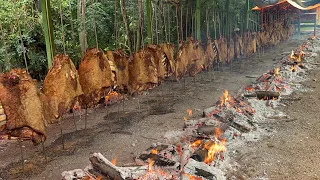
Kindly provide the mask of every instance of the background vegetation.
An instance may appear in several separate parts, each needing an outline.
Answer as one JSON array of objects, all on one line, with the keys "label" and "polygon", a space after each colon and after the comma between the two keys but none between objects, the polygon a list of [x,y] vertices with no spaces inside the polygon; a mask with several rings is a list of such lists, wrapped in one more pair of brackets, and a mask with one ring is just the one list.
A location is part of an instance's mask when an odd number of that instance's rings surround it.
[{"label": "background vegetation", "polygon": [[[63,53],[63,46],[65,45],[66,52],[78,67],[85,48],[96,47],[106,50],[120,48],[124,50],[128,53],[137,51],[142,47],[149,43],[155,43],[170,42],[177,45],[179,41],[184,40],[191,36],[200,38],[200,40],[205,41],[207,37],[216,38],[220,36],[228,36],[235,28],[239,28],[242,32],[248,29],[254,30],[258,29],[257,23],[259,20],[259,14],[248,10],[254,5],[248,0],[50,0],[51,13],[52,17],[54,33],[55,54]],[[40,0],[0,0],[0,71],[4,72],[14,67],[26,68],[24,58],[23,47],[25,47],[27,66],[32,77],[42,80],[45,76],[48,68],[47,63],[45,42],[42,24],[42,17]],[[249,16],[248,26],[246,24],[246,16]],[[63,26],[61,24],[61,16],[62,14]],[[82,9],[85,10],[83,14]]]}]

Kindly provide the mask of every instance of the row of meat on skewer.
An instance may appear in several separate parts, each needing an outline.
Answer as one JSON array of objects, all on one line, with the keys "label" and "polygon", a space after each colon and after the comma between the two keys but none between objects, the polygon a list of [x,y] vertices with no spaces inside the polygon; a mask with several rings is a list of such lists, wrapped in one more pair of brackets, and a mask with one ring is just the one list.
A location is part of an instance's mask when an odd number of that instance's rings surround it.
[{"label": "row of meat on skewer", "polygon": [[20,137],[32,139],[36,144],[45,139],[45,127],[47,123],[56,123],[62,115],[75,107],[76,104],[85,109],[95,106],[101,99],[106,97],[112,90],[134,93],[153,88],[162,82],[167,78],[182,79],[185,75],[194,76],[201,71],[213,67],[215,62],[223,63],[231,63],[233,59],[251,55],[260,47],[274,45],[283,40],[288,39],[293,32],[293,26],[284,26],[281,22],[265,27],[265,31],[256,33],[248,32],[241,37],[235,33],[233,37],[228,39],[222,38],[212,41],[209,37],[205,45],[191,38],[185,43],[181,42],[176,53],[173,45],[168,43],[156,45],[149,45],[130,56],[119,50],[103,52],[102,50],[95,48],[88,49],[82,59],[78,69],[74,65],[69,57],[61,54],[54,57],[52,66],[49,71],[40,90],[37,88],[37,84],[25,70],[21,69],[13,69],[6,73],[0,75],[0,100],[2,104],[6,118],[3,118],[5,123],[1,122],[0,132]]}]

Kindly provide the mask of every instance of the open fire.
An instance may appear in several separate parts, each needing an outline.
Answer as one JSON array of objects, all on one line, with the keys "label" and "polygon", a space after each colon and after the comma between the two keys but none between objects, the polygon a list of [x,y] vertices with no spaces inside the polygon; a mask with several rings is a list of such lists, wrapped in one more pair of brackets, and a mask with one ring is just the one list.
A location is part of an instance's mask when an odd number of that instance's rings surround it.
[{"label": "open fire", "polygon": [[[281,67],[277,67],[269,71],[256,79],[256,83],[241,89],[238,94],[231,96],[228,90],[225,90],[219,100],[214,106],[204,110],[204,118],[193,120],[193,113],[191,109],[186,110],[188,117],[184,117],[184,131],[179,135],[174,134],[174,138],[166,137],[170,143],[157,143],[143,154],[136,158],[136,167],[116,167],[114,161],[110,162],[99,153],[94,153],[92,156],[98,159],[100,164],[106,166],[109,172],[103,172],[104,169],[96,169],[95,162],[91,161],[92,166],[90,170],[100,171],[104,174],[110,175],[111,179],[136,179],[140,180],[159,179],[167,180],[183,179],[187,180],[216,179],[214,168],[220,164],[218,162],[223,161],[227,147],[226,142],[239,136],[254,130],[258,127],[253,121],[257,113],[253,107],[251,99],[264,103],[265,107],[270,106],[270,101],[276,100],[280,97],[280,93],[286,93],[291,87],[292,77],[298,76],[300,73],[299,65],[295,62],[302,62],[308,54],[302,51],[304,46],[300,46],[297,50],[291,52],[291,54],[283,59]],[[257,111],[263,111],[258,108]],[[299,73],[290,73],[297,72],[299,69]]]}]

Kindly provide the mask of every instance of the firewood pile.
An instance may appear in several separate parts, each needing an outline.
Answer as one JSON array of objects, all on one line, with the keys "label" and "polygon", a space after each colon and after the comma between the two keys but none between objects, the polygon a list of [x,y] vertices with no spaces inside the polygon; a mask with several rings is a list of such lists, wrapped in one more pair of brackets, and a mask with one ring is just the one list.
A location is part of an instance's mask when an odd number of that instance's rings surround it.
[{"label": "firewood pile", "polygon": [[298,83],[306,79],[307,71],[314,68],[313,64],[318,54],[312,44],[320,39],[313,37],[283,58],[279,67],[271,70],[258,77],[253,85],[242,87],[234,97],[226,90],[217,102],[212,107],[208,108],[203,111],[203,118],[197,119],[193,119],[192,110],[187,110],[189,117],[185,118],[183,131],[168,132],[164,137],[167,143],[157,143],[136,157],[136,166],[128,167],[117,166],[114,160],[110,161],[104,157],[101,153],[93,153],[89,159],[91,163],[84,170],[80,169],[69,171],[65,171],[61,174],[65,180],[73,179],[135,179],[139,180],[158,179],[209,179],[225,179],[223,171],[219,168],[228,154],[224,152],[228,149],[227,141],[231,143],[250,136],[247,135],[256,131],[263,131],[258,122],[267,121],[269,117],[284,116],[272,107],[277,107],[282,97],[291,93],[295,90],[304,90]]}]

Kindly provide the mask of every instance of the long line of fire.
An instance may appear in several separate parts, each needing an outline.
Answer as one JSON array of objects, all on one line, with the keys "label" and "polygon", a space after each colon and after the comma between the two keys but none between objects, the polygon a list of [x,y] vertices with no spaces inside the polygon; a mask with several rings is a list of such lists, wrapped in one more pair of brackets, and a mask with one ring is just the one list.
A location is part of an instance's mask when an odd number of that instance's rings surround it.
[{"label": "long line of fire", "polygon": [[318,38],[312,37],[298,48],[292,51],[292,53],[281,60],[281,66],[270,70],[261,76],[257,78],[255,83],[249,86],[241,88],[235,96],[231,96],[226,89],[218,102],[216,102],[214,106],[204,110],[202,118],[194,120],[191,108],[186,110],[189,117],[184,117],[185,126],[180,134],[171,134],[165,135],[167,143],[159,143],[146,151],[136,158],[137,167],[122,167],[116,166],[116,159],[110,161],[104,157],[101,153],[95,153],[91,155],[90,160],[91,164],[83,170],[79,169],[68,171],[62,173],[63,178],[67,180],[76,179],[101,179],[104,177],[120,180],[128,179],[147,180],[155,179],[160,180],[171,180],[180,179],[184,180],[219,179],[225,179],[224,174],[219,168],[219,165],[224,159],[227,148],[226,141],[237,140],[237,137],[253,131],[258,128],[256,115],[260,110],[254,109],[250,103],[253,99],[257,101],[264,102],[266,106],[271,106],[272,102],[280,100],[280,95],[287,95],[293,92],[295,88],[294,82],[299,82],[306,77],[306,70],[313,68],[311,63],[317,55],[314,51],[313,44]]}]

